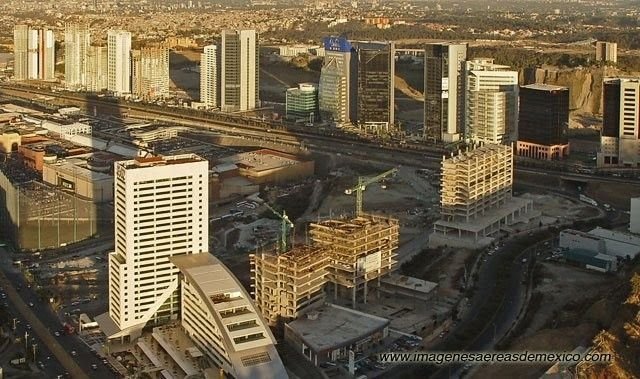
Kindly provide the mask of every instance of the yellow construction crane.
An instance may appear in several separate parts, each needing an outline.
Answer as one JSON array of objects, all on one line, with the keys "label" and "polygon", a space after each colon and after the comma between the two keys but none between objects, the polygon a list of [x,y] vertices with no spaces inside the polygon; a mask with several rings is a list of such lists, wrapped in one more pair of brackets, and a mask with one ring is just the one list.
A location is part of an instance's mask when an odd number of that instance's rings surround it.
[{"label": "yellow construction crane", "polygon": [[355,192],[356,194],[356,216],[362,215],[363,211],[363,192],[366,188],[367,185],[377,182],[386,177],[393,174],[397,173],[398,169],[394,168],[374,177],[368,178],[362,177],[358,177],[358,185],[352,188],[345,190],[345,194],[349,195]]},{"label": "yellow construction crane", "polygon": [[279,252],[283,253],[287,251],[288,244],[288,240],[289,232],[293,230],[294,224],[290,220],[286,214],[286,211],[283,211],[281,214],[273,208],[267,203],[265,202],[266,207],[273,213],[278,216],[281,220],[281,226],[279,243],[278,244]]}]

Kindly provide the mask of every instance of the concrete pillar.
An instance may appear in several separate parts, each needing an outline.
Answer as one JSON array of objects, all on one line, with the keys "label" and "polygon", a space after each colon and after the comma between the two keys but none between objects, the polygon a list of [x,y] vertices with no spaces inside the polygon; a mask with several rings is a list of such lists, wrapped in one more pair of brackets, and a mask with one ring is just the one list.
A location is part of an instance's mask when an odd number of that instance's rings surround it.
[{"label": "concrete pillar", "polygon": [[367,295],[368,283],[365,279],[364,286],[364,304],[367,304]]},{"label": "concrete pillar", "polygon": [[378,270],[377,285],[376,298],[378,299],[380,298],[381,278],[380,274],[380,270]]},{"label": "concrete pillar", "polygon": [[355,309],[356,307],[356,299],[357,285],[353,285],[355,286],[352,289],[352,308]]},{"label": "concrete pillar", "polygon": [[334,301],[337,300],[338,294],[338,286],[337,282],[334,282]]}]

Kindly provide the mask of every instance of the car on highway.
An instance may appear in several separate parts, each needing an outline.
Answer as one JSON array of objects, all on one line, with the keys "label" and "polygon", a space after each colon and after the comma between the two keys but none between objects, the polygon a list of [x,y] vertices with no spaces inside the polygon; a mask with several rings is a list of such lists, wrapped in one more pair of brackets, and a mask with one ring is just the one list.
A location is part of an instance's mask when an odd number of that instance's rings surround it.
[{"label": "car on highway", "polygon": [[74,350],[72,350],[71,353],[72,356],[76,356],[77,354],[78,353]]}]

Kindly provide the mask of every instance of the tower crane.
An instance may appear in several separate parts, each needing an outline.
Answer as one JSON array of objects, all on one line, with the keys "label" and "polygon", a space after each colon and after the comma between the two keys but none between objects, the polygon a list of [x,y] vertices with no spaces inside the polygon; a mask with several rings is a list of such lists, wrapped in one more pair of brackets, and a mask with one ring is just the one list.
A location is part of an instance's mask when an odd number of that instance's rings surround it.
[{"label": "tower crane", "polygon": [[351,188],[345,190],[345,194],[349,195],[355,192],[356,194],[356,216],[362,215],[363,211],[363,192],[366,188],[367,185],[377,182],[386,177],[393,174],[397,173],[398,169],[396,167],[374,177],[368,178],[362,176],[358,177],[358,183],[355,187]]},{"label": "tower crane", "polygon": [[288,240],[289,232],[293,230],[294,225],[287,216],[286,211],[282,211],[282,215],[267,203],[265,202],[266,207],[273,213],[278,216],[281,220],[281,226],[279,243],[278,244],[279,252],[283,253],[287,251],[288,244]]}]

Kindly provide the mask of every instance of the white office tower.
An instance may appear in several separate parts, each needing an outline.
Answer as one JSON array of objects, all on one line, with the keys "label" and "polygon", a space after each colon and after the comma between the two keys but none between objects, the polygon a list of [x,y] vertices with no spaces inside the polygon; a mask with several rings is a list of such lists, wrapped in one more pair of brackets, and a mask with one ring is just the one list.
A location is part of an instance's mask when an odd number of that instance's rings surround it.
[{"label": "white office tower", "polygon": [[40,79],[38,72],[39,68],[38,59],[39,35],[38,30],[29,29],[28,34],[28,46],[27,59],[28,71],[27,79],[34,80]]},{"label": "white office tower", "polygon": [[220,63],[221,67],[220,84],[221,110],[230,112],[251,110],[255,108],[259,101],[259,54],[258,35],[255,30],[223,30],[220,39]]},{"label": "white office tower", "polygon": [[132,51],[132,94],[139,99],[152,100],[169,97],[169,50],[166,48],[143,48],[139,50]]},{"label": "white office tower", "polygon": [[217,46],[213,45],[204,46],[204,51],[201,55],[200,78],[200,102],[204,103],[207,108],[217,108],[218,104],[217,97],[218,93],[217,88]]},{"label": "white office tower", "polygon": [[16,25],[14,29],[14,80],[24,80],[28,79],[28,69],[29,29],[27,25]]},{"label": "white office tower", "polygon": [[89,82],[88,71],[88,59],[90,43],[90,33],[86,24],[79,25],[77,24],[68,24],[65,28],[65,83],[67,88],[72,89],[82,89],[87,87]]},{"label": "white office tower", "polygon": [[288,378],[287,373],[275,347],[275,339],[250,297],[236,277],[216,258],[208,253],[172,257],[171,261],[181,272],[181,294],[182,298],[181,325],[203,355],[204,360],[225,372],[224,377],[243,379],[271,378],[275,379]]},{"label": "white office tower", "polygon": [[425,95],[424,112],[424,138],[428,141],[450,143],[459,141],[464,130],[465,104],[465,85],[464,81],[465,63],[467,56],[467,44],[441,43],[435,43],[425,45],[424,91]]},{"label": "white office tower", "polygon": [[135,337],[146,324],[159,324],[178,317],[180,304],[178,292],[178,270],[168,259],[173,256],[208,252],[208,161],[193,154],[138,159],[115,162],[115,251],[109,254],[109,312],[96,318],[102,329],[109,338]]},{"label": "white office tower", "polygon": [[106,90],[108,86],[108,49],[104,46],[89,46],[87,57],[87,71],[86,78],[87,82],[86,87],[87,91],[92,92],[100,92]]},{"label": "white office tower", "polygon": [[492,59],[476,59],[466,62],[466,113],[465,118],[466,124],[465,133],[466,139],[475,142],[494,143],[499,144],[503,143],[507,144],[517,141],[518,90],[518,72],[510,70],[508,66],[494,64]]},{"label": "white office tower", "polygon": [[337,126],[342,126],[350,123],[350,94],[351,52],[352,48],[350,42],[342,37],[327,37],[324,41],[325,55],[324,64],[321,70],[318,93],[319,111],[322,119],[333,123]]},{"label": "white office tower", "polygon": [[117,95],[127,94],[131,92],[131,58],[130,54],[131,48],[131,33],[123,31],[110,30],[107,35],[108,51],[108,90]]}]

